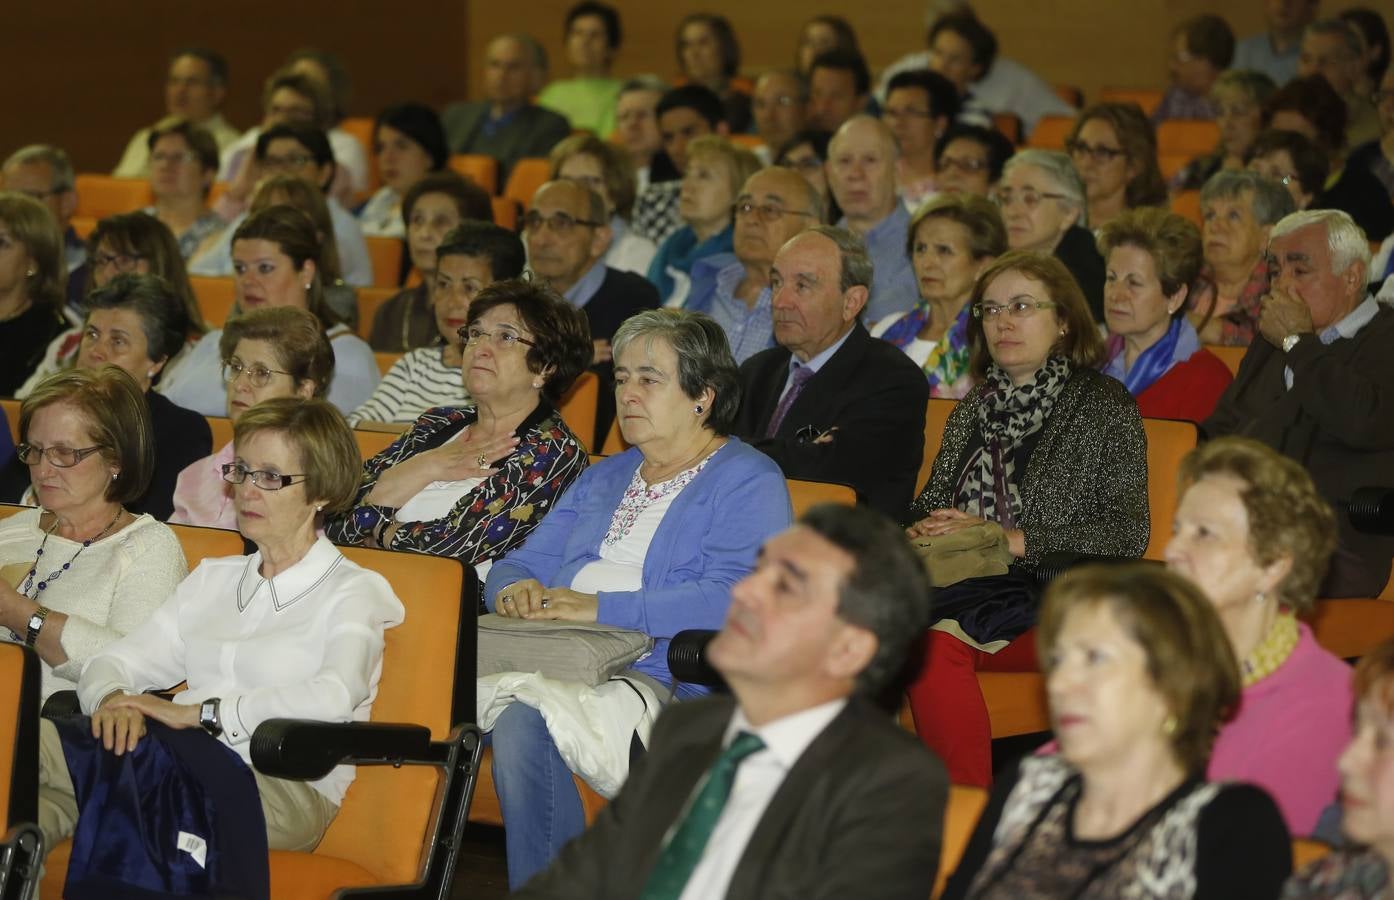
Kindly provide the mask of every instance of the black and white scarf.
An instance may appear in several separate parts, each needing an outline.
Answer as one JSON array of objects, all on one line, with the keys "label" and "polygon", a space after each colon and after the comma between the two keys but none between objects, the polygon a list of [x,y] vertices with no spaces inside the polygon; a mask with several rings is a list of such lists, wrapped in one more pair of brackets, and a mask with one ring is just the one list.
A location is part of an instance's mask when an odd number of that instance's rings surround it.
[{"label": "black and white scarf", "polygon": [[1023,440],[1043,427],[1071,373],[1071,366],[1065,358],[1052,356],[1029,383],[1015,386],[1007,373],[994,364],[989,367],[985,380],[989,387],[978,408],[979,427],[985,443],[966,462],[956,489],[955,506],[968,513],[999,524],[1004,528],[1014,528],[1022,510],[1022,500],[1015,476],[1015,455]]}]

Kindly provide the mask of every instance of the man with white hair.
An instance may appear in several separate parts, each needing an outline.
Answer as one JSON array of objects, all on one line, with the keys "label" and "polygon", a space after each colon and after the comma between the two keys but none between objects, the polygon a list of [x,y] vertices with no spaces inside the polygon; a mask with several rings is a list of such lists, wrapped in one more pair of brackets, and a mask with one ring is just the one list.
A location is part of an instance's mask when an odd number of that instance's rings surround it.
[{"label": "man with white hair", "polygon": [[1355,532],[1345,512],[1352,493],[1360,487],[1387,484],[1394,469],[1394,322],[1394,311],[1367,294],[1370,252],[1364,232],[1341,210],[1308,210],[1287,215],[1272,228],[1268,252],[1273,274],[1271,289],[1263,299],[1259,322],[1260,337],[1250,346],[1236,378],[1202,428],[1210,438],[1233,434],[1254,438],[1304,464],[1324,497],[1336,508],[1340,541],[1320,597],[1376,597],[1389,578],[1394,539]]}]

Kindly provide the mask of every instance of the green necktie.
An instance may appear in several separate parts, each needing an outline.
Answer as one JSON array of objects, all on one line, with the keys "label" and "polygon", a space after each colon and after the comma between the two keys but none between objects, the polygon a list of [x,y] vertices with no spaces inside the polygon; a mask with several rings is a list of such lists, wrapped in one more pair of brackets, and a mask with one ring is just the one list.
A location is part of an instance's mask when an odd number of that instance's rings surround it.
[{"label": "green necktie", "polygon": [[681,894],[704,852],[705,847],[729,797],[739,765],[748,756],[763,749],[766,745],[758,735],[743,731],[739,733],[714,763],[704,784],[669,842],[665,846],[640,896],[640,900],[676,900]]}]

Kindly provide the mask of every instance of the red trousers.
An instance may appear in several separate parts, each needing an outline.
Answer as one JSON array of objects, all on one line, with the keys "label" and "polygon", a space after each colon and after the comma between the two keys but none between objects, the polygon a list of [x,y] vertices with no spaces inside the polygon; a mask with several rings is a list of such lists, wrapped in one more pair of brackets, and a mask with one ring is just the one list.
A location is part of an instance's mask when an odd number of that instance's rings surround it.
[{"label": "red trousers", "polygon": [[1039,670],[1036,654],[1036,632],[1033,628],[994,654],[985,653],[944,632],[931,630],[927,634],[923,666],[907,690],[917,733],[922,741],[943,760],[952,784],[989,787],[992,779],[991,729],[988,711],[976,675],[979,670],[1001,672],[1030,672]]}]

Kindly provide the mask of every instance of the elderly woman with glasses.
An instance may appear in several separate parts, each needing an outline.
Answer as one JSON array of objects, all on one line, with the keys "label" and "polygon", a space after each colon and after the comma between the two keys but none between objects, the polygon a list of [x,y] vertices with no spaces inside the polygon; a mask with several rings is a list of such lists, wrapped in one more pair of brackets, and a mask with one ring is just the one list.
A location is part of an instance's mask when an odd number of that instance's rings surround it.
[{"label": "elderly woman with glasses", "polygon": [[489,285],[469,305],[467,324],[461,329],[463,380],[470,399],[466,406],[426,409],[407,433],[364,465],[352,505],[328,522],[326,532],[335,542],[453,557],[474,566],[482,579],[495,560],[519,544],[534,529],[588,463],[584,444],[563,422],[554,405],[588,365],[592,350],[584,315],[547,288],[514,279]]},{"label": "elderly woman with glasses", "polygon": [[1215,174],[1223,170],[1238,170],[1244,167],[1250,150],[1263,128],[1263,106],[1277,89],[1271,78],[1262,72],[1247,70],[1227,70],[1219,74],[1209,91],[1209,99],[1215,111],[1214,118],[1220,130],[1220,139],[1216,149],[1192,160],[1171,178],[1168,186],[1173,191],[1198,190]]},{"label": "elderly woman with glasses", "polygon": [[1120,382],[1098,371],[1104,348],[1076,283],[1058,259],[1034,253],[1009,252],[986,269],[973,288],[969,329],[970,372],[978,382],[949,416],[927,486],[912,505],[909,537],[946,540],[970,527],[1010,569],[985,597],[980,578],[950,586],[936,593],[936,612],[941,618],[930,632],[925,664],[908,691],[918,734],[945,761],[952,783],[986,785],[991,780],[989,720],[975,674],[977,668],[1014,668],[1023,646],[1011,644],[1034,624],[1036,609],[1032,591],[1023,582],[1047,554],[1058,551],[1139,557],[1149,541],[1146,442],[1136,402]]},{"label": "elderly woman with glasses", "polygon": [[1165,205],[1167,199],[1166,187],[1158,165],[1156,135],[1152,124],[1135,103],[1101,103],[1085,109],[1078,117],[1066,141],[1066,149],[1086,188],[1088,220],[1095,229],[1133,207]]}]

